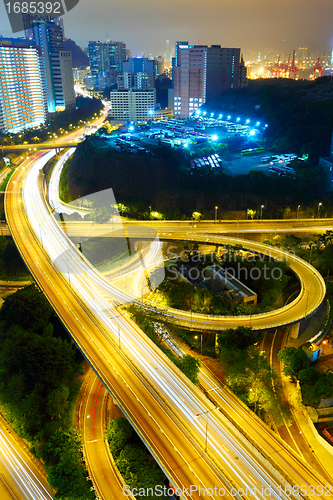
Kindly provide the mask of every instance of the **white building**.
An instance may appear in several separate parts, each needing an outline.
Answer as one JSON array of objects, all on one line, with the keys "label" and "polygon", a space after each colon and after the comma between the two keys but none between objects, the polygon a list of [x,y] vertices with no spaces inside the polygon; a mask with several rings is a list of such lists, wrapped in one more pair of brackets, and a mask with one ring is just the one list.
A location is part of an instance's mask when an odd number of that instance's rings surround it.
[{"label": "white building", "polygon": [[46,86],[49,112],[53,112],[66,108],[70,108],[74,107],[76,102],[75,98],[74,85],[71,56],[71,52],[64,50],[63,37],[63,30],[54,22],[44,22],[33,26],[34,43],[41,47],[46,82]]},{"label": "white building", "polygon": [[44,76],[41,52],[39,47],[29,47],[28,44],[14,45],[10,41],[0,43],[0,131],[11,133],[16,133],[26,129],[39,126],[45,123],[48,114],[47,107],[47,99],[45,79]]},{"label": "white building", "polygon": [[139,122],[144,122],[152,118],[156,104],[156,93],[155,89],[150,89],[146,90],[140,89],[130,89],[126,90],[115,90],[110,93],[111,109],[108,116],[112,119]]}]

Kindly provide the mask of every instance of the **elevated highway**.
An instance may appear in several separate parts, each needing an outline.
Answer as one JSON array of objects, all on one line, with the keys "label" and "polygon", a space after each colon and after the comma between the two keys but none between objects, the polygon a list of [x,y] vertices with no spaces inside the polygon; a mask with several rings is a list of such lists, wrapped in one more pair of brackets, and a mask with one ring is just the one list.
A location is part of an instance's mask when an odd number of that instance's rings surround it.
[{"label": "elevated highway", "polygon": [[[301,286],[300,294],[290,303],[279,309],[265,313],[248,316],[217,316],[205,315],[168,308],[159,308],[165,315],[171,317],[181,326],[188,328],[217,331],[226,328],[235,328],[240,325],[249,326],[257,330],[270,329],[295,323],[314,313],[323,301],[326,291],[325,283],[319,272],[307,262],[292,253],[254,241],[221,235],[217,231],[204,233],[188,230],[182,226],[173,231],[170,227],[166,233],[164,222],[152,225],[160,240],[173,241],[177,240],[195,242],[210,245],[224,247],[240,245],[245,249],[263,255],[274,261],[285,261],[298,278]],[[139,223],[117,222],[102,224],[97,224],[84,222],[67,222],[61,225],[68,236],[80,234],[82,238],[105,237],[124,237],[123,225],[128,237],[141,239],[146,238],[151,240],[154,232],[150,226],[146,226],[146,220]],[[126,302],[138,301],[143,302],[149,307],[149,302],[142,299],[143,284],[139,285],[141,279],[136,279],[131,292],[127,292]],[[175,249],[171,243],[169,255],[174,255]],[[139,267],[137,271],[143,276],[145,269]],[[111,284],[105,288],[111,291],[115,285]],[[109,276],[112,281],[112,273]]]},{"label": "elevated highway", "polygon": [[[199,498],[198,491],[190,491],[190,485],[213,490],[212,498],[220,497],[215,487],[223,488],[230,493],[232,486],[243,491],[255,488],[257,498],[266,498],[263,488],[270,484],[272,498],[288,498],[289,494],[285,493],[286,479],[266,461],[244,438],[239,436],[215,407],[180,373],[172,365],[127,317],[122,315],[114,305],[116,290],[105,300],[106,287],[101,278],[70,243],[60,230],[43,202],[37,186],[38,170],[41,165],[35,157],[24,164],[31,169],[25,178],[26,169],[18,169],[12,179],[5,200],[6,214],[12,234],[21,253],[37,282],[45,293],[77,344],[115,398],[175,485],[189,489],[184,496],[188,498]],[[288,481],[308,485],[322,486],[326,483],[310,469],[296,462],[291,467],[286,465],[285,476]],[[57,258],[64,254],[68,257],[59,262]],[[243,498],[249,498],[249,494],[243,493]],[[315,499],[320,497],[316,489]],[[209,429],[207,427],[209,411]]]}]

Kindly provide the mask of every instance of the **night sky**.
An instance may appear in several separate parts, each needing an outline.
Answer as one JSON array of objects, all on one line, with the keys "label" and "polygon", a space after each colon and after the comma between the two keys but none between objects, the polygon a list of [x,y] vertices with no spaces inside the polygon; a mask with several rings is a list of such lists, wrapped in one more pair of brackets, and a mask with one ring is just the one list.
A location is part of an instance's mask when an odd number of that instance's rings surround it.
[{"label": "night sky", "polygon": [[[187,40],[191,43],[209,44],[219,44],[223,46],[238,47],[246,54],[247,50],[264,52],[267,48],[279,52],[288,53],[299,47],[308,47],[308,53],[333,49],[333,0],[170,0],[163,2],[156,0],[80,0],[79,4],[70,12],[64,16],[65,30],[66,37],[74,39],[82,48],[87,45],[88,40],[105,40],[108,32],[111,40],[124,41],[133,55],[150,54],[156,55],[166,49],[166,39],[173,45],[176,40]],[[4,36],[12,36],[4,5],[0,3],[0,34]]]}]

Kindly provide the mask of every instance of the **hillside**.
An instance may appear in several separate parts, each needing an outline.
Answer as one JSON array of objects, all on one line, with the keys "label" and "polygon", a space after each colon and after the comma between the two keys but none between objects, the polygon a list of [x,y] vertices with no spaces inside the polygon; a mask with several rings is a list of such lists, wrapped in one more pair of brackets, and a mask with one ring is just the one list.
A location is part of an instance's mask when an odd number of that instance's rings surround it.
[{"label": "hillside", "polygon": [[[113,188],[117,202],[135,206],[140,211],[147,211],[150,205],[154,210],[164,212],[170,218],[176,217],[180,213],[190,216],[194,210],[212,217],[215,204],[222,210],[245,210],[249,208],[257,208],[261,203],[265,205],[266,214],[278,216],[283,207],[296,205],[300,203],[307,206],[319,199],[323,201],[327,184],[326,178],[320,169],[311,167],[303,162],[297,166],[298,176],[296,180],[289,177],[274,177],[266,176],[262,172],[252,171],[248,175],[232,176],[224,174],[222,170],[215,171],[205,168],[189,169],[189,159],[186,153],[165,148],[155,148],[154,156],[140,157],[117,153],[111,150],[101,151],[96,145],[93,138],[89,138],[79,145],[68,168],[67,189],[70,200],[104,189]],[[324,207],[329,207],[326,201]]]}]

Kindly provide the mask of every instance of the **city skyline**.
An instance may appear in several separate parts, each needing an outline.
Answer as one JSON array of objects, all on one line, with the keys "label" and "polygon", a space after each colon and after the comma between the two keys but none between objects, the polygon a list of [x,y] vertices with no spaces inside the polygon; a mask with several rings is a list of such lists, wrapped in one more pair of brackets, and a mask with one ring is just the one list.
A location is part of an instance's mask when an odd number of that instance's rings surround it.
[{"label": "city skyline", "polygon": [[[279,53],[288,53],[299,47],[307,47],[310,52],[325,51],[333,48],[333,30],[331,24],[333,5],[331,0],[319,0],[315,3],[309,1],[307,6],[300,0],[280,0],[274,3],[274,8],[268,9],[267,0],[256,0],[251,3],[245,0],[232,3],[227,0],[210,0],[209,4],[195,0],[190,3],[177,4],[175,0],[170,0],[164,7],[149,0],[139,3],[130,0],[114,5],[104,0],[92,3],[87,0],[80,0],[79,4],[70,12],[63,16],[66,37],[73,39],[82,47],[86,47],[89,40],[104,40],[108,37],[112,40],[123,41],[134,55],[162,53],[166,51],[166,41],[170,39],[170,47],[178,40],[187,39],[194,44],[219,44],[224,47],[240,47],[242,52],[251,51],[275,50]],[[4,4],[0,6],[0,35],[5,37],[16,36],[23,36],[23,32],[12,35]]]}]

